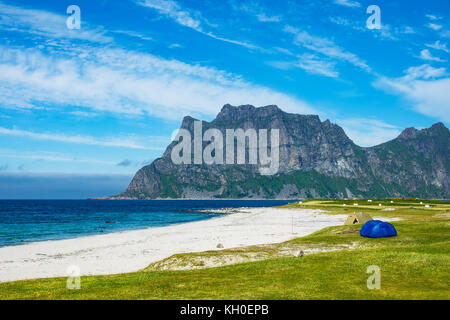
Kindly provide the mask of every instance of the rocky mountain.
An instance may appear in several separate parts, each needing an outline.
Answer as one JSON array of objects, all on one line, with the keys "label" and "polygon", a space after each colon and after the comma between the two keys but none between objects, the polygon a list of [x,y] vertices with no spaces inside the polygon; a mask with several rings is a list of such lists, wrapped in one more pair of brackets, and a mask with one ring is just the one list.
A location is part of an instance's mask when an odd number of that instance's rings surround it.
[{"label": "rocky mountain", "polygon": [[[405,130],[395,139],[377,146],[366,148],[358,146],[347,136],[342,128],[328,120],[322,122],[317,115],[303,115],[286,113],[274,105],[257,108],[247,105],[236,107],[226,104],[212,122],[201,121],[203,131],[212,128],[218,129],[225,137],[226,129],[270,129],[279,129],[279,167],[275,175],[260,175],[260,164],[174,164],[171,157],[172,150],[180,142],[174,141],[168,146],[162,157],[138,171],[126,190],[111,199],[167,199],[171,198],[200,199],[235,198],[270,199],[293,199],[306,198],[391,197],[450,198],[450,131],[441,123],[437,123],[430,128],[419,130],[409,128]],[[199,121],[190,117],[185,117],[180,128],[189,131],[193,143],[195,133],[194,122]],[[250,149],[246,144],[245,152],[248,160]],[[269,150],[273,150],[269,137]],[[209,142],[202,142],[203,149]]]}]

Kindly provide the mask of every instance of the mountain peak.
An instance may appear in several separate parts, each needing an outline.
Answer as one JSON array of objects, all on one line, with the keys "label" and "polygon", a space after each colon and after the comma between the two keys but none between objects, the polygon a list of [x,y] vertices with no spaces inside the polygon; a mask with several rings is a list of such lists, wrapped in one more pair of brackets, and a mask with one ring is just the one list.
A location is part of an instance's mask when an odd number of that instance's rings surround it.
[{"label": "mountain peak", "polygon": [[185,116],[183,119],[181,127],[182,129],[186,129],[188,130],[193,128],[193,123],[198,120],[190,116]]},{"label": "mountain peak", "polygon": [[234,106],[230,104],[226,104],[222,107],[221,112],[232,111],[234,111],[238,109],[256,109],[253,105],[249,105],[249,104],[246,105]]},{"label": "mountain peak", "polygon": [[438,122],[434,124],[433,124],[431,128],[429,129],[435,131],[439,131],[443,130],[448,132],[449,130],[442,122]]},{"label": "mountain peak", "polygon": [[225,104],[222,108],[219,114],[220,116],[220,113],[229,112],[253,111],[262,110],[276,112],[282,112],[282,110],[276,105],[270,105],[258,107],[248,104],[244,105],[234,106],[230,104]]},{"label": "mountain peak", "polygon": [[398,137],[400,139],[410,139],[416,137],[418,130],[417,129],[413,127],[409,127],[409,128],[404,129]]},{"label": "mountain peak", "polygon": [[248,119],[253,117],[257,115],[265,117],[268,116],[272,116],[277,114],[281,114],[283,111],[275,105],[269,105],[261,107],[256,107],[252,105],[247,105],[233,106],[229,104],[225,104],[219,113],[214,121],[228,121],[234,119],[234,120],[239,119]]},{"label": "mountain peak", "polygon": [[401,139],[411,139],[416,138],[418,134],[432,135],[447,134],[449,133],[449,129],[441,122],[434,123],[431,127],[422,129],[423,130],[418,130],[413,127],[407,128],[402,131],[398,138]]}]

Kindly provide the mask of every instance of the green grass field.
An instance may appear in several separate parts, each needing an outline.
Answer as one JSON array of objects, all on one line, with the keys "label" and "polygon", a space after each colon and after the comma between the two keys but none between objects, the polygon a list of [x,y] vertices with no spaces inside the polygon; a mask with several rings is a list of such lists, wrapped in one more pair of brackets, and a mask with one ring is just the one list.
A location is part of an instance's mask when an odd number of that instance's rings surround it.
[{"label": "green grass field", "polygon": [[[392,222],[398,231],[398,237],[375,239],[364,238],[359,235],[361,225],[343,226],[327,228],[308,236],[278,244],[231,249],[207,252],[176,255],[165,260],[154,264],[139,272],[118,275],[81,277],[81,290],[67,290],[65,278],[43,279],[0,283],[0,299],[450,299],[450,202],[421,200],[423,204],[419,204],[419,200],[375,200],[371,202],[364,200],[310,200],[286,206],[288,208],[320,208],[331,214],[338,214],[364,211],[375,217],[403,219]],[[378,265],[381,270],[381,290],[368,290],[366,283],[369,276],[366,272],[369,265]],[[235,261],[242,262],[218,267],[207,267],[211,260],[220,265]],[[291,254],[300,249],[305,250],[304,257],[296,257]],[[387,207],[395,209],[391,211],[384,211]],[[358,207],[352,206],[357,201]],[[424,208],[425,203],[431,208]]]}]

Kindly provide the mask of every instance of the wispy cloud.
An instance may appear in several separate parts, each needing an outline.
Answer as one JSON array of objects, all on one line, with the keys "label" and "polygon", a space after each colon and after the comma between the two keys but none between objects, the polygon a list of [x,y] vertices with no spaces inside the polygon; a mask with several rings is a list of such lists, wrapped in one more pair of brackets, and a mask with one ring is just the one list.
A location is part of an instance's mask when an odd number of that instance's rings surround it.
[{"label": "wispy cloud", "polygon": [[170,0],[136,0],[136,4],[146,7],[151,8],[157,11],[161,14],[166,16],[171,19],[175,21],[179,24],[193,29],[198,31],[202,31],[200,17],[199,19],[200,14],[196,13],[197,17],[193,17],[193,12],[182,8],[177,2]]},{"label": "wispy cloud", "polygon": [[426,24],[427,27],[435,31],[438,31],[442,29],[443,27],[443,25],[437,23],[438,21],[442,19],[442,17],[437,15],[431,14],[426,14],[425,16],[430,22]]},{"label": "wispy cloud", "polygon": [[345,50],[337,45],[333,42],[327,39],[316,36],[310,35],[308,32],[300,30],[291,26],[286,26],[284,29],[285,32],[290,33],[294,35],[294,43],[321,54],[331,58],[346,62],[351,64],[367,72],[372,72],[371,68],[367,64],[367,63],[354,54]]},{"label": "wispy cloud", "polygon": [[238,5],[234,1],[233,6],[236,11],[240,11],[255,17],[258,21],[263,22],[279,22],[283,19],[281,15],[276,15],[268,13],[266,9],[262,5],[261,3],[254,1],[239,1]]},{"label": "wispy cloud", "polygon": [[404,27],[400,29],[400,32],[404,34],[415,34],[416,32],[414,28],[410,26],[404,26]]},{"label": "wispy cloud", "polygon": [[429,61],[444,62],[447,60],[443,60],[438,57],[433,56],[429,50],[427,49],[425,49],[421,51],[420,56],[421,59]]},{"label": "wispy cloud", "polygon": [[442,67],[443,68],[435,68],[427,64],[419,66],[413,67],[408,68],[405,72],[405,76],[399,79],[402,79],[408,82],[411,81],[419,79],[430,80],[440,78],[448,75],[446,69]]},{"label": "wispy cloud", "polygon": [[418,112],[431,117],[440,119],[446,122],[450,122],[450,107],[448,102],[450,101],[450,78],[445,68],[435,68],[426,64],[418,67],[412,67],[406,70],[404,76],[399,78],[392,78],[382,77],[374,82],[374,86],[382,89],[387,92],[397,94],[403,97],[410,103],[412,103],[413,108]]},{"label": "wispy cloud", "polygon": [[433,23],[429,23],[428,22],[427,27],[433,30],[438,31],[442,29],[443,27],[444,26],[437,24]]},{"label": "wispy cloud", "polygon": [[260,14],[256,14],[257,19],[261,22],[280,22],[282,20],[282,16],[281,15],[275,16],[269,16],[265,13],[258,13]]},{"label": "wispy cloud", "polygon": [[101,146],[112,147],[118,147],[136,149],[146,149],[148,148],[130,139],[112,138],[103,140],[97,139],[93,137],[87,136],[69,136],[61,134],[47,133],[38,133],[24,130],[16,129],[11,129],[0,127],[0,134],[5,135],[23,137],[40,140],[54,141],[70,143]]},{"label": "wispy cloud", "polygon": [[386,142],[395,138],[399,135],[401,131],[398,127],[376,119],[354,118],[342,119],[336,120],[337,124],[343,127],[347,135],[359,146],[368,147],[377,145]]},{"label": "wispy cloud", "polygon": [[175,44],[170,44],[168,47],[171,49],[178,48],[182,48],[183,46],[177,43],[173,43]]},{"label": "wispy cloud", "polygon": [[71,30],[67,28],[66,23],[67,16],[57,14],[47,11],[41,10],[29,9],[17,6],[13,6],[0,2],[0,29],[2,30],[27,33],[50,38],[71,39],[76,39],[104,43],[111,42],[112,38],[106,35],[106,31],[102,27],[93,28],[86,24],[79,30]]},{"label": "wispy cloud", "polygon": [[427,14],[424,16],[431,20],[435,21],[437,20],[441,20],[442,18],[443,17],[432,14]]},{"label": "wispy cloud", "polygon": [[292,69],[299,68],[305,71],[310,74],[324,76],[334,78],[338,78],[339,74],[335,69],[335,63],[320,58],[315,55],[311,54],[305,54],[301,55],[298,55],[296,60],[282,61],[284,60],[273,61],[269,61],[265,63],[277,69],[284,70],[288,70]]},{"label": "wispy cloud", "polygon": [[361,7],[361,5],[358,1],[348,0],[334,0],[334,3],[340,5],[348,7]]},{"label": "wispy cloud", "polygon": [[312,113],[314,109],[301,100],[273,90],[246,82],[240,76],[210,67],[204,67],[197,64],[189,64],[175,60],[168,60],[147,54],[119,49],[84,47],[76,47],[79,52],[89,52],[89,58],[80,58],[76,55],[65,56],[65,48],[61,54],[49,56],[34,49],[11,49],[0,46],[0,102],[2,107],[22,107],[31,108],[42,105],[51,106],[84,106],[84,111],[111,112],[120,114],[139,115],[145,114],[170,119],[178,119],[187,114],[196,115],[215,115],[223,104],[228,103],[237,105],[249,103],[256,105],[278,104],[291,111]]},{"label": "wispy cloud", "polygon": [[446,38],[450,38],[450,30],[445,30],[444,32],[443,30],[440,34],[441,37]]},{"label": "wispy cloud", "polygon": [[155,40],[151,37],[145,34],[138,32],[127,30],[112,30],[111,32],[122,35],[125,35],[130,37],[137,38],[143,40],[149,41],[153,41]]},{"label": "wispy cloud", "polygon": [[153,9],[161,15],[165,16],[170,19],[183,26],[187,27],[214,39],[237,45],[245,47],[249,49],[259,49],[259,47],[245,41],[236,40],[217,35],[211,31],[205,30],[202,26],[202,22],[206,21],[199,12],[186,9],[180,6],[176,1],[170,0],[135,0],[135,3],[141,6]]},{"label": "wispy cloud", "polygon": [[309,54],[305,54],[298,56],[299,60],[294,65],[302,69],[311,74],[320,75],[333,78],[338,78],[339,74],[335,69],[335,63],[320,58],[315,55]]},{"label": "wispy cloud", "polygon": [[427,47],[437,50],[445,51],[443,52],[449,53],[449,49],[447,48],[447,44],[445,43],[441,43],[439,40],[432,44],[425,44]]},{"label": "wispy cloud", "polygon": [[201,32],[204,34],[214,39],[229,43],[245,47],[249,49],[257,49],[255,50],[267,51],[255,45],[248,42],[235,40],[222,37],[218,36],[211,32]]},{"label": "wispy cloud", "polygon": [[337,25],[353,28],[351,29],[361,31],[365,31],[367,30],[361,23],[338,16],[338,17],[333,16],[329,18],[330,22],[331,22]]}]

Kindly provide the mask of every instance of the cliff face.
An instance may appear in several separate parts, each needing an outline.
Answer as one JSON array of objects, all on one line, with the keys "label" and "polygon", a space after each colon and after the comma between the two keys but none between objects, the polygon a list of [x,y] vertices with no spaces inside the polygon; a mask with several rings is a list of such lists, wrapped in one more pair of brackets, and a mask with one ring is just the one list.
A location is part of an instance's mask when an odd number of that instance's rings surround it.
[{"label": "cliff face", "polygon": [[[172,162],[171,151],[178,142],[172,142],[167,148],[162,157],[137,172],[126,191],[112,198],[145,199],[186,198],[257,198],[261,199],[319,197],[383,197],[394,196],[440,198],[450,198],[450,132],[442,123],[438,123],[427,129],[419,130],[409,128],[403,131],[400,136],[393,140],[371,148],[363,148],[356,145],[347,136],[342,128],[328,121],[321,122],[318,116],[291,114],[282,111],[276,106],[269,106],[258,108],[248,105],[235,107],[226,104],[212,122],[202,122],[203,132],[210,128],[215,128],[221,131],[225,137],[225,129],[278,129],[280,138],[279,157],[279,169],[274,176],[261,176],[256,165],[205,165],[185,164],[177,165]],[[194,118],[185,117],[180,127],[189,131],[194,138]],[[203,148],[208,144],[203,141]],[[249,151],[246,147],[247,159]]]}]

